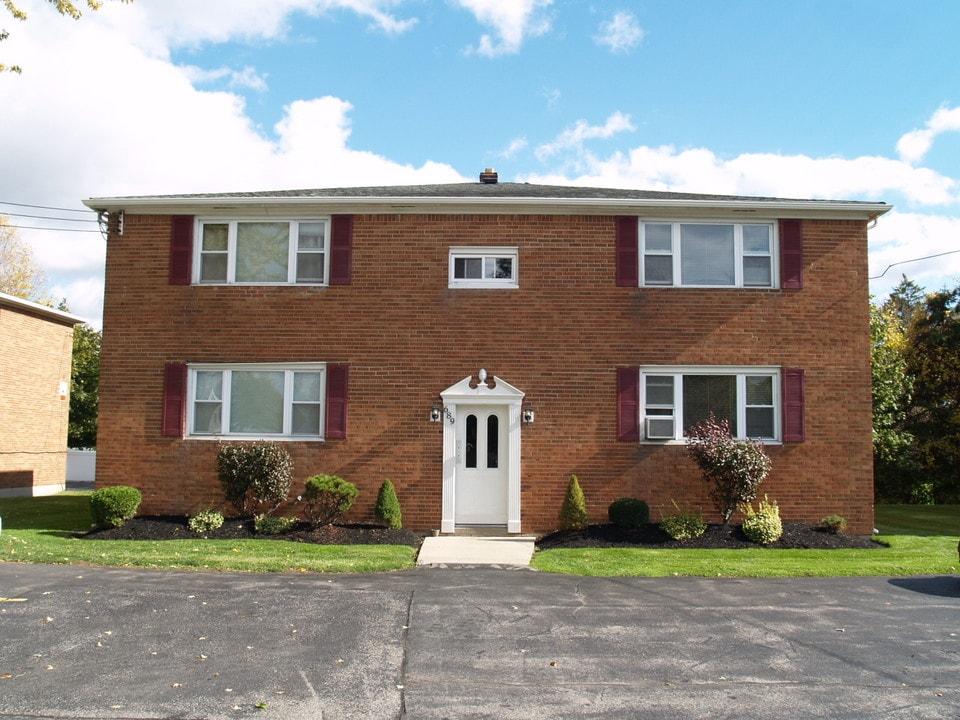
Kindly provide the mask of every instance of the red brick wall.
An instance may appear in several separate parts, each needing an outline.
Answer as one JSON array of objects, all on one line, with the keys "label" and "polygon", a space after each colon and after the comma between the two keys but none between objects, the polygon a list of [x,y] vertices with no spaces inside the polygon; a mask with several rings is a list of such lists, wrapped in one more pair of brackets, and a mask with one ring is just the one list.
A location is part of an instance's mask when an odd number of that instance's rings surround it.
[{"label": "red brick wall", "polygon": [[[341,288],[168,286],[169,217],[126,215],[123,236],[113,235],[108,243],[97,484],[132,484],[144,493],[142,512],[189,513],[221,502],[215,467],[216,442],[160,437],[163,367],[165,362],[323,361],[350,364],[350,437],[321,443],[286,443],[296,462],[294,495],[309,474],[337,473],[362,488],[350,518],[370,518],[377,489],[385,477],[394,480],[408,527],[438,528],[441,510],[441,427],[426,418],[439,392],[482,367],[524,391],[536,411],[536,423],[522,429],[522,523],[524,532],[553,530],[570,473],[578,474],[594,521],[606,520],[606,506],[617,497],[634,496],[648,501],[655,519],[675,501],[692,503],[714,517],[705,486],[682,447],[616,442],[616,366],[655,364],[765,365],[802,367],[806,372],[806,442],[769,448],[774,470],[760,490],[779,502],[784,519],[816,522],[826,514],[842,514],[858,534],[872,530],[871,413],[865,223],[850,221],[804,221],[804,290],[718,290],[627,288],[615,286],[614,218],[583,216],[382,215],[355,217],[352,284]],[[512,290],[447,289],[449,246],[518,246],[520,288]]]}]

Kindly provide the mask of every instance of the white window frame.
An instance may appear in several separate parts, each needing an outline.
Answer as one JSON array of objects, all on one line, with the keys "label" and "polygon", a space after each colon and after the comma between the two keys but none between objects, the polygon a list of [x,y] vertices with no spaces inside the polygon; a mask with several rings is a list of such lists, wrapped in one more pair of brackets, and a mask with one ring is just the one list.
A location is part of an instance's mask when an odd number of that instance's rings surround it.
[{"label": "white window frame", "polygon": [[[185,437],[193,439],[236,440],[319,441],[324,440],[326,415],[326,362],[304,363],[189,363],[188,368],[187,430]],[[279,433],[263,433],[255,434],[230,432],[230,389],[233,371],[284,372],[284,394],[283,431]],[[295,372],[319,373],[320,393],[319,404],[319,434],[293,434],[293,385]],[[197,398],[197,376],[199,372],[222,372],[221,413],[221,433],[194,432],[195,412],[196,403],[204,401]]]},{"label": "white window frame", "polygon": [[[782,404],[781,367],[768,366],[642,366],[640,370],[639,384],[640,392],[640,429],[642,442],[660,444],[685,444],[684,432],[687,426],[683,417],[683,377],[692,375],[731,376],[736,377],[737,409],[736,425],[738,430],[737,438],[746,439],[746,377],[770,377],[772,387],[773,437],[753,438],[771,446],[782,443]],[[673,377],[673,396],[672,415],[663,415],[652,413],[648,414],[648,409],[662,412],[670,406],[647,404],[647,386],[646,379],[651,376]],[[648,419],[665,419],[669,417],[674,421],[673,436],[669,438],[648,438]],[[749,407],[771,407],[753,405]]]},{"label": "white window frame", "polygon": [[[205,217],[196,219],[193,254],[193,283],[199,285],[221,286],[226,285],[243,285],[247,286],[268,285],[278,286],[282,285],[325,286],[329,285],[331,235],[331,222],[329,217],[313,217],[294,219],[271,217],[230,218]],[[287,267],[287,281],[236,281],[237,241],[238,225],[242,223],[285,223],[289,223]],[[321,251],[324,255],[323,281],[297,282],[297,262],[300,224],[323,224],[324,246],[321,250],[313,248],[304,250],[304,254],[313,254]],[[203,229],[205,225],[228,225],[227,271],[226,280],[207,281],[201,280],[203,252]]]},{"label": "white window frame", "polygon": [[[448,276],[449,288],[519,288],[519,255],[517,247],[453,247],[449,249]],[[489,259],[501,259],[508,258],[512,260],[512,277],[508,279],[484,278],[459,279],[455,277],[455,261],[459,259],[480,259],[484,263]]]},{"label": "white window frame", "polygon": [[[639,246],[639,287],[708,288],[770,290],[780,288],[779,265],[779,230],[777,221],[758,219],[748,222],[733,222],[729,220],[711,220],[707,219],[685,220],[642,218],[639,222],[638,242]],[[717,225],[732,226],[734,231],[734,264],[735,276],[734,283],[729,285],[705,285],[683,284],[681,280],[682,269],[680,239],[682,225]],[[769,285],[744,285],[744,257],[770,257],[770,275],[771,281]],[[648,255],[670,256],[672,260],[672,283],[646,283],[646,259]],[[770,253],[749,253],[744,251],[743,230],[744,226],[764,226],[769,227]],[[646,225],[671,225],[671,252],[655,250],[648,253],[646,249]]]}]

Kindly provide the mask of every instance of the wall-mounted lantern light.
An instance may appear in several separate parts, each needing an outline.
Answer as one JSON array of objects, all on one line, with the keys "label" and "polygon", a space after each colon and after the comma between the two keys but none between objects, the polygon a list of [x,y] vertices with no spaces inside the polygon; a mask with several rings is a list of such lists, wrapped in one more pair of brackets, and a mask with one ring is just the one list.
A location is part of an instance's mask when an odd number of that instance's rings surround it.
[{"label": "wall-mounted lantern light", "polygon": [[532,424],[535,419],[535,413],[531,405],[528,404],[522,411],[522,421],[527,424]]},{"label": "wall-mounted lantern light", "polygon": [[449,408],[435,403],[431,408],[429,418],[431,422],[441,422],[445,416],[452,425],[456,422],[453,415]]}]

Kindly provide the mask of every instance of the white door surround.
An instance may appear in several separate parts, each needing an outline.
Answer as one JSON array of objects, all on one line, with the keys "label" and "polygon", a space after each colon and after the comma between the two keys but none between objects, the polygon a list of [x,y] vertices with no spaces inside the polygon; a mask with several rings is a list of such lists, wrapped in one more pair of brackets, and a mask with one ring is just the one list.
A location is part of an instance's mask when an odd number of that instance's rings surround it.
[{"label": "white door surround", "polygon": [[[477,380],[469,376],[440,393],[445,410],[441,420],[443,427],[443,461],[441,533],[454,533],[458,524],[485,524],[506,525],[507,533],[520,533],[520,461],[521,405],[525,394],[498,377],[488,378],[485,371],[481,370]],[[484,432],[486,420],[495,416],[500,427],[496,444],[498,458],[496,469],[505,480],[505,513],[499,498],[481,509],[479,515],[471,515],[462,501],[459,506],[462,518],[458,518],[457,488],[458,478],[473,483],[477,478],[477,469],[466,468],[465,423],[472,414],[471,423],[479,423],[481,440],[486,444],[490,440]],[[489,472],[481,479],[491,482],[498,482],[496,473]],[[474,487],[461,485],[461,493],[471,493]],[[477,460],[481,470],[488,468],[483,458]]]}]

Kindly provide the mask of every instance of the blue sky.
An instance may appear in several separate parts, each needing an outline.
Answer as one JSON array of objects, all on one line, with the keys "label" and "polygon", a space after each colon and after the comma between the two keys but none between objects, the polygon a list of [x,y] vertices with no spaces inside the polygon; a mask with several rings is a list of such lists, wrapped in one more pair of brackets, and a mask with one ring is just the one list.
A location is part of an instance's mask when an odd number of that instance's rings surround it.
[{"label": "blue sky", "polygon": [[[140,194],[473,181],[484,167],[495,167],[503,180],[732,194],[887,201],[896,207],[870,233],[872,275],[902,261],[960,249],[960,4],[945,0],[906,5],[882,0],[619,2],[574,0],[137,0],[130,6],[111,1],[77,22],[55,15],[42,0],[21,0],[30,19],[18,23],[0,11],[10,38],[0,45],[0,61],[23,65],[23,75],[0,75],[0,149],[8,167],[0,176],[0,213],[24,212],[9,202],[81,210],[81,198]],[[66,233],[64,220],[13,218],[48,273],[56,295],[66,296],[74,312],[99,323],[105,243],[96,233]],[[870,285],[881,295],[905,273],[931,291],[960,282],[960,253],[895,267]],[[35,211],[50,217],[86,217],[78,213]]]}]

